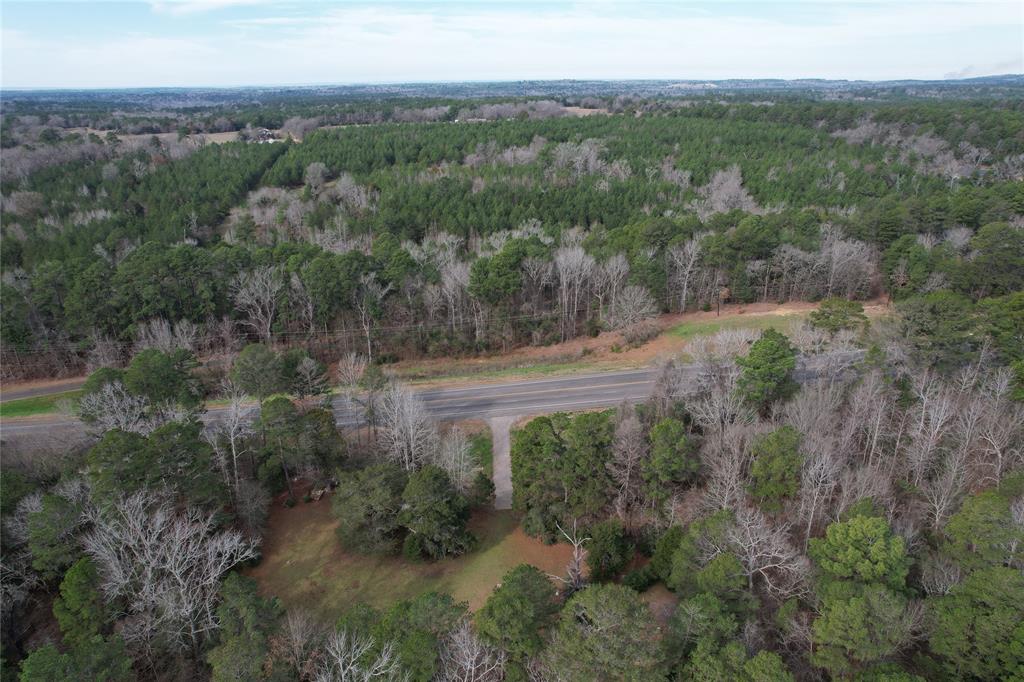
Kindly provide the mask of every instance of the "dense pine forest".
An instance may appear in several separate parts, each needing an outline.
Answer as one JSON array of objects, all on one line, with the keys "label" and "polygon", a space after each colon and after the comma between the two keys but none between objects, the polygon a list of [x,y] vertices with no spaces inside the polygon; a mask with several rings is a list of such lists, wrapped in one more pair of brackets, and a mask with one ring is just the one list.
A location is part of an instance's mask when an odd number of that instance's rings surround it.
[{"label": "dense pine forest", "polygon": [[[1,483],[3,680],[438,680],[449,681],[730,680],[1008,680],[1024,678],[1024,106],[1019,83],[802,88],[753,83],[713,92],[671,93],[658,84],[525,83],[512,95],[495,85],[324,91],[41,93],[6,97],[1,109],[0,367],[5,382],[87,376],[79,396],[61,407],[80,429],[67,438],[6,441]],[[814,311],[788,329],[727,328],[688,339],[683,352],[661,363],[649,398],[609,410],[524,417],[511,431],[512,511],[495,512],[491,437],[474,424],[440,424],[389,367],[405,360],[484,357],[614,333],[633,348],[660,337],[659,317],[790,302],[815,303]],[[510,564],[474,607],[439,589],[392,601],[354,598],[326,615],[273,595],[264,579],[272,517],[329,504],[333,546],[349,558],[436,569],[489,548],[479,529],[497,514],[513,514],[525,538],[571,557],[557,576],[528,563]],[[342,402],[359,420],[346,423],[331,410]],[[864,315],[869,300],[885,314]]]}]

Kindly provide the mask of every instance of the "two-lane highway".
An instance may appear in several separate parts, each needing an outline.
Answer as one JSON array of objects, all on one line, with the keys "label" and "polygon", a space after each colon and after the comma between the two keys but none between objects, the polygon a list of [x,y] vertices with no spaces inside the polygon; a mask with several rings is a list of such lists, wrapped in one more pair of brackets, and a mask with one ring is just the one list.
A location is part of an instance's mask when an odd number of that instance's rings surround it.
[{"label": "two-lane highway", "polygon": [[636,401],[645,399],[650,393],[657,372],[654,368],[619,372],[571,376],[460,388],[448,388],[430,389],[417,392],[431,414],[439,420],[453,420],[536,414],[564,411],[574,411],[617,404],[625,400]]},{"label": "two-lane highway", "polygon": [[[656,368],[638,369],[566,376],[463,387],[431,388],[415,391],[434,417],[442,421],[535,415],[563,411],[576,411],[617,405],[623,401],[638,402],[649,396],[658,372]],[[8,437],[20,434],[43,433],[59,428],[81,428],[81,424],[71,417],[38,419],[0,421],[0,435]],[[362,422],[362,412],[349,400],[340,396],[334,398],[332,404],[339,424],[349,426]],[[811,380],[822,371],[822,359],[813,357],[802,361],[794,375],[801,382]],[[838,357],[842,364],[851,364],[862,357],[863,351],[850,351],[846,357],[831,356],[832,363]],[[215,422],[224,411],[224,407],[211,407],[204,415],[204,420]],[[696,373],[692,366],[683,366],[680,371],[691,377]]]},{"label": "two-lane highway", "polygon": [[[616,405],[624,400],[637,401],[645,399],[649,395],[657,369],[633,370],[461,387],[424,389],[415,391],[433,417],[441,421],[455,421],[467,419],[526,415],[579,410]],[[37,433],[80,427],[80,421],[67,417],[4,420],[0,424],[0,436]],[[362,422],[362,412],[346,398],[339,396],[331,400],[339,425],[352,425]],[[224,407],[210,407],[204,415],[204,420],[215,422],[224,411]]]}]

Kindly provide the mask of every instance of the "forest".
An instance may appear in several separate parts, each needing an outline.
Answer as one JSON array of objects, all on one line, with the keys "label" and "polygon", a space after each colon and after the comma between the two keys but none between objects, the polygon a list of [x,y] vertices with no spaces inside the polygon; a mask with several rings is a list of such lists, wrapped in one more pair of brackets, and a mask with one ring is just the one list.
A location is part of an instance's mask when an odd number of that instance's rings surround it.
[{"label": "forest", "polygon": [[[2,106],[0,361],[5,387],[23,380],[86,376],[76,401],[62,406],[77,435],[25,444],[5,433],[1,482],[2,679],[398,681],[785,680],[1007,680],[1024,678],[1024,101],[997,88],[944,98],[887,87],[844,98],[832,90],[753,89],[678,95],[578,85],[509,96],[497,90],[319,94],[288,91],[212,101],[199,91],[174,104],[170,94],[13,99]],[[328,618],[269,593],[261,579],[272,516],[329,504],[333,544],[346,555],[432,568],[485,550],[473,522],[496,512],[490,434],[433,418],[416,388],[394,376],[391,365],[415,359],[488,357],[616,333],[638,348],[660,337],[662,318],[791,301],[816,305],[788,329],[725,329],[687,339],[683,353],[660,361],[651,395],[607,409],[524,416],[511,430],[512,511],[524,535],[571,557],[557,575],[527,563],[509,564],[478,607],[435,589],[388,603],[353,600]],[[868,318],[870,300],[886,312]]]}]

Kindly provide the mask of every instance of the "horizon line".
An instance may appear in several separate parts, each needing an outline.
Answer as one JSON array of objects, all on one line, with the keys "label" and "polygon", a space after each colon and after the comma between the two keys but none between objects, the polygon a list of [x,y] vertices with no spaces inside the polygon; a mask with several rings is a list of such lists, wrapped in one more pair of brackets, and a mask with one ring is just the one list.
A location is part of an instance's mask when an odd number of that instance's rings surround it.
[{"label": "horizon line", "polygon": [[695,77],[677,78],[584,78],[423,80],[280,83],[260,83],[213,85],[161,85],[157,86],[135,85],[102,86],[6,86],[0,83],[0,91],[39,92],[67,92],[157,90],[222,90],[338,87],[404,86],[475,84],[570,83],[665,83],[707,84],[755,82],[760,81],[786,83],[840,83],[877,85],[906,83],[939,84],[969,83],[989,79],[1012,78],[1024,78],[1024,72],[1003,73],[955,78],[916,78],[912,77],[881,79],[812,77],[787,78],[777,77],[738,77],[711,79]]}]

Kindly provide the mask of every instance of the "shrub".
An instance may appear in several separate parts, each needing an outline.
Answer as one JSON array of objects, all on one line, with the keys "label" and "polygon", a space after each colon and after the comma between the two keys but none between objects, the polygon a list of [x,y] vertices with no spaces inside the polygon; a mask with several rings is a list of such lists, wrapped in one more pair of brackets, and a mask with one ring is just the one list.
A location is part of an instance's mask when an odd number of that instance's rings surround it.
[{"label": "shrub", "polygon": [[643,566],[628,573],[623,577],[622,584],[639,592],[644,592],[658,582],[658,575],[652,564],[648,563]]},{"label": "shrub", "polygon": [[649,320],[642,321],[623,329],[622,334],[624,340],[632,347],[638,347],[660,335],[661,329],[657,323]]}]

